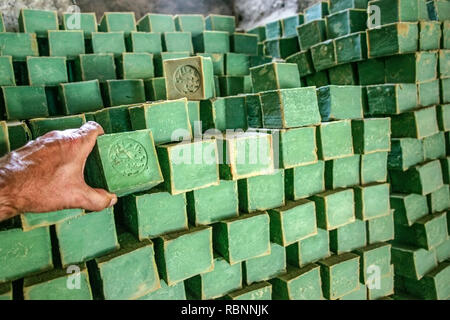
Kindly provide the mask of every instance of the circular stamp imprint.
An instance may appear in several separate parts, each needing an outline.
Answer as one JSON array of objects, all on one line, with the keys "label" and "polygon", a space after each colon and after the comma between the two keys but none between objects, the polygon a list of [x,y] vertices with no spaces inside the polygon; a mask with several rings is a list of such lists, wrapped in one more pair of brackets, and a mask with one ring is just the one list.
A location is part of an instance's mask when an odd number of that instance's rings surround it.
[{"label": "circular stamp imprint", "polygon": [[189,65],[182,65],[177,68],[173,76],[173,80],[176,88],[181,94],[192,94],[198,91],[200,87],[201,83],[201,79],[200,74],[197,69],[193,66]]},{"label": "circular stamp imprint", "polygon": [[139,174],[144,171],[147,165],[148,156],[146,151],[142,144],[134,140],[129,138],[125,138],[114,142],[111,146],[109,150],[109,159],[111,164],[114,169],[124,176],[134,176]]}]

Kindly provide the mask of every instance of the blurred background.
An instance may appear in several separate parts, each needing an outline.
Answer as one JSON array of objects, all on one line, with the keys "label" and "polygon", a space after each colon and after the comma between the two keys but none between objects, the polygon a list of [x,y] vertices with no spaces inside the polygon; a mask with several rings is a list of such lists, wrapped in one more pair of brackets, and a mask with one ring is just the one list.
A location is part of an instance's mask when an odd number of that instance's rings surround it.
[{"label": "blurred background", "polygon": [[211,13],[236,16],[236,22],[239,28],[245,29],[264,24],[268,22],[289,16],[303,10],[312,4],[320,0],[0,0],[0,11],[3,12],[7,29],[12,31],[17,29],[17,17],[21,8],[31,8],[38,9],[57,10],[61,13],[66,11],[68,7],[74,4],[78,5],[82,12],[96,12],[99,20],[104,12],[113,11],[135,11],[137,20],[148,12],[156,13],[179,14],[191,14],[195,13],[200,14],[207,15]]}]

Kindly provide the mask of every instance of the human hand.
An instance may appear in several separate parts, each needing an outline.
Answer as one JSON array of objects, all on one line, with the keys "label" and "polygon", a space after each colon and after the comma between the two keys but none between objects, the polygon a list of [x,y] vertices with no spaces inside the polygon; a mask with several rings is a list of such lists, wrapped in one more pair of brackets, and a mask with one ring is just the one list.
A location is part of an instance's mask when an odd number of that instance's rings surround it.
[{"label": "human hand", "polygon": [[116,195],[109,193],[105,190],[92,188],[85,183],[84,176],[84,170],[87,158],[95,145],[97,136],[104,134],[102,127],[94,122],[88,122],[80,128],[61,131],[52,131],[42,136],[22,147],[0,158],[0,221],[10,218],[21,213],[30,212],[49,212],[66,209],[81,208],[90,211],[100,211],[117,203]]}]

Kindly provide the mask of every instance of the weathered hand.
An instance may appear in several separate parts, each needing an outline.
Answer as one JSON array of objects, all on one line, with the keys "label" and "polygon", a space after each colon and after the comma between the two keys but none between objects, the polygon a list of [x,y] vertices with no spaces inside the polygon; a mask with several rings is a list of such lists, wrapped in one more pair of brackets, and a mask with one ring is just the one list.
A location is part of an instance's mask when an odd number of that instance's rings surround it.
[{"label": "weathered hand", "polygon": [[97,136],[104,134],[102,127],[94,122],[88,122],[79,129],[74,129],[62,131],[52,131],[40,137],[21,148],[8,154],[0,159],[0,221],[7,219],[24,212],[48,212],[73,208],[81,208],[91,211],[100,211],[117,203],[117,196],[102,189],[95,189],[88,186],[85,181],[83,173],[87,158],[95,145]]}]

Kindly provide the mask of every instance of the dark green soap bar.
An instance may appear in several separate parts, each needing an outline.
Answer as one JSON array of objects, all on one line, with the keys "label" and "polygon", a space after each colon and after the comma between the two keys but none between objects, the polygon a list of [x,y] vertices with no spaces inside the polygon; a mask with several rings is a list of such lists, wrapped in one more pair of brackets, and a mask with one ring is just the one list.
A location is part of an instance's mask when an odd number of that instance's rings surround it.
[{"label": "dark green soap bar", "polygon": [[235,18],[236,17],[232,16],[213,14],[209,14],[205,19],[206,30],[223,31],[230,33],[234,33],[235,31],[236,25]]},{"label": "dark green soap bar", "polygon": [[178,32],[163,32],[163,41],[162,43],[163,47],[163,51],[168,52],[189,52],[189,54],[193,54],[193,50],[192,37],[190,32],[182,32],[176,31]]},{"label": "dark green soap bar", "polygon": [[205,30],[205,20],[203,16],[204,15],[196,14],[181,14],[174,16],[174,20],[176,29],[177,31],[186,32],[191,32],[192,36],[195,36],[199,34]]},{"label": "dark green soap bar", "polygon": [[304,10],[304,15],[306,23],[307,22],[319,19],[324,18],[329,14],[329,2],[327,1],[322,0],[308,7]]},{"label": "dark green soap bar", "polygon": [[258,36],[256,35],[245,33],[233,33],[230,37],[230,48],[232,52],[245,54],[252,55],[257,55],[257,50]]},{"label": "dark green soap bar", "polygon": [[316,71],[322,71],[330,68],[338,64],[336,56],[336,51],[335,42],[332,38],[331,40],[327,40],[315,45],[310,48],[311,52],[312,60]]},{"label": "dark green soap bar", "polygon": [[[412,231],[414,232],[414,237],[408,237],[406,243],[423,248],[427,250],[431,250],[434,249],[448,239],[447,220],[445,211],[440,213],[435,213],[421,218],[414,223],[412,227]],[[399,234],[399,241],[403,240],[402,238],[402,234]],[[408,236],[407,234],[404,236]]]},{"label": "dark green soap bar", "polygon": [[70,83],[64,83],[59,85],[59,95],[62,102],[64,114],[68,115],[99,110],[103,108],[103,102],[100,89],[99,82],[98,80],[92,80],[90,81],[86,81]]},{"label": "dark green soap bar", "polygon": [[317,19],[319,20],[309,21],[297,27],[297,32],[299,40],[299,44],[301,51],[305,51],[309,49],[313,46],[317,44],[326,40],[326,19]]},{"label": "dark green soap bar", "polygon": [[385,183],[380,184],[374,184],[363,186],[357,186],[353,188],[355,193],[355,213],[357,218],[365,221],[383,216],[390,214],[389,184]]},{"label": "dark green soap bar", "polygon": [[67,209],[65,210],[57,211],[45,213],[24,213],[20,215],[22,229],[27,232],[34,229],[41,227],[50,226],[64,221],[70,219],[83,215],[86,212],[82,209]]},{"label": "dark green soap bar", "polygon": [[436,107],[435,106],[427,108],[419,109],[415,111],[411,111],[398,115],[391,117],[391,121],[392,135],[393,138],[405,138],[405,137],[421,139],[431,136],[439,132],[439,129],[437,119]]},{"label": "dark green soap bar", "polygon": [[152,189],[150,192],[130,195],[123,199],[123,211],[121,215],[121,220],[128,230],[141,241],[148,238],[154,238],[163,234],[176,231],[187,230],[188,226],[186,207],[186,196],[183,194],[173,195],[158,189]]},{"label": "dark green soap bar", "polygon": [[354,152],[360,154],[365,154],[383,151],[390,151],[390,139],[391,127],[390,118],[377,118],[375,119],[352,120],[352,132]]},{"label": "dark green soap bar", "polygon": [[212,271],[200,274],[186,280],[185,283],[186,290],[191,294],[194,299],[205,300],[218,298],[234,290],[242,288],[242,265],[240,264],[230,265],[226,260],[221,257],[216,257],[214,260],[214,268]]},{"label": "dark green soap bar", "polygon": [[132,124],[131,124],[129,108],[133,108],[133,105],[123,105],[125,106],[120,106],[105,108],[96,112],[95,117],[95,121],[101,125],[107,134],[114,133],[118,133],[123,132],[132,131]]},{"label": "dark green soap bar", "polygon": [[329,79],[329,83],[332,85],[353,86],[358,84],[358,77],[356,64],[350,63],[345,63],[329,69],[327,71]]},{"label": "dark green soap bar", "polygon": [[137,27],[139,31],[148,32],[172,32],[176,31],[175,24],[174,20],[172,15],[151,13],[148,13],[140,19],[137,23]]},{"label": "dark green soap bar", "polygon": [[214,265],[212,243],[212,227],[198,227],[183,232],[173,233],[159,237],[154,240],[156,256],[156,261],[160,277],[170,286],[199,274],[209,272],[214,270]]},{"label": "dark green soap bar", "polygon": [[150,79],[144,81],[144,86],[146,98],[147,101],[152,101],[165,100],[167,99],[166,86],[165,77],[159,77]]},{"label": "dark green soap bar", "polygon": [[86,12],[77,12],[76,14],[68,13],[63,13],[62,18],[62,30],[83,30],[85,39],[91,39],[92,33],[98,31],[98,26],[97,21],[96,14],[92,12],[84,13]]},{"label": "dark green soap bar", "polygon": [[195,53],[225,53],[230,52],[230,48],[229,33],[224,31],[205,31],[192,38]]},{"label": "dark green soap bar", "polygon": [[30,85],[43,85],[52,86],[57,85],[60,83],[68,82],[68,78],[66,62],[66,57],[27,57],[27,63],[28,77]]},{"label": "dark green soap bar", "polygon": [[419,48],[421,51],[432,50],[440,49],[441,45],[442,36],[441,27],[441,22],[435,21],[419,21]]},{"label": "dark green soap bar", "polygon": [[359,119],[363,118],[363,88],[359,86],[339,86],[331,85],[318,88],[317,91],[317,97],[319,106],[319,110],[323,121],[350,119]]},{"label": "dark green soap bar", "polygon": [[[13,300],[12,287],[12,283],[10,282],[7,282],[0,284],[0,301],[2,301]],[[2,17],[2,15],[0,15],[0,17]],[[0,18],[1,19],[3,18]]]},{"label": "dark green soap bar", "polygon": [[[25,300],[93,300],[88,272],[86,267],[83,263],[82,265],[75,265],[70,269],[56,269],[37,275],[25,278],[23,282],[23,294]],[[74,285],[80,285],[78,287]]]},{"label": "dark green soap bar", "polygon": [[434,249],[430,251],[420,248],[397,244],[392,246],[391,254],[392,256],[392,262],[394,265],[394,270],[396,275],[416,280],[420,280],[429,272],[434,269],[437,265],[436,253]]},{"label": "dark green soap bar", "polygon": [[253,258],[259,257],[270,254],[270,238],[269,215],[265,212],[258,212],[253,214],[246,214],[239,217],[222,221],[214,225],[213,238],[214,250],[226,259],[231,265]]},{"label": "dark green soap bar", "polygon": [[441,103],[450,103],[450,78],[446,78],[444,79],[440,79],[440,91]]},{"label": "dark green soap bar", "polygon": [[328,230],[332,230],[355,221],[355,201],[357,200],[352,189],[336,189],[338,190],[328,191],[312,196],[310,199],[314,201],[316,205],[317,227]]},{"label": "dark green soap bar", "polygon": [[354,154],[353,143],[351,137],[352,135],[351,120],[341,120],[339,121],[327,122],[321,123],[316,130],[318,149],[318,155],[320,160],[330,160],[350,156]]},{"label": "dark green soap bar", "polygon": [[294,266],[303,267],[311,263],[330,256],[329,243],[329,232],[326,230],[318,228],[317,230],[317,234],[309,237],[291,245],[286,248],[286,254],[288,263]]},{"label": "dark green soap bar", "polygon": [[249,259],[243,262],[243,274],[246,284],[249,285],[253,283],[265,280],[268,280],[278,275],[286,272],[286,257],[285,248],[275,243],[271,243],[270,254],[260,257]]},{"label": "dark green soap bar", "polygon": [[257,35],[258,39],[258,42],[261,42],[265,40],[266,38],[266,27],[264,26],[258,26],[260,27],[255,27],[246,31],[246,33],[253,34]]},{"label": "dark green soap bar", "polygon": [[368,54],[369,58],[373,58],[398,54],[410,53],[417,51],[419,35],[417,22],[398,22],[400,23],[395,23],[384,25],[379,28],[368,29],[367,33],[368,49]]},{"label": "dark green soap bar", "polygon": [[292,63],[281,63],[273,62],[271,63],[263,64],[263,65],[251,68],[250,67],[250,71],[254,92],[259,92],[278,89],[296,88],[301,87],[300,78],[298,68],[296,64]]},{"label": "dark green soap bar", "polygon": [[249,67],[249,56],[245,54],[237,53],[228,53],[226,54],[225,55],[225,72],[227,75],[238,76],[244,76],[250,74]]},{"label": "dark green soap bar", "polygon": [[6,112],[6,116],[8,120],[25,120],[40,117],[47,117],[49,114],[46,95],[44,86],[4,86],[2,89]]},{"label": "dark green soap bar", "polygon": [[389,24],[396,22],[414,22],[418,21],[419,14],[418,7],[418,0],[376,0],[371,2],[370,6],[371,5],[377,6],[380,14],[380,21],[381,25]]},{"label": "dark green soap bar", "polygon": [[407,226],[411,226],[418,220],[428,215],[429,214],[429,210],[427,206],[427,197],[417,194],[412,193],[410,194],[391,194],[390,199],[392,209],[394,209],[394,219],[396,224]]},{"label": "dark green soap bar", "polygon": [[27,232],[25,232],[20,229],[11,229],[0,232],[0,250],[2,253],[0,260],[2,267],[0,270],[0,281],[5,282],[11,280],[15,280],[31,274],[39,273],[53,268],[52,257],[52,252],[50,240],[50,233],[48,227],[43,227]]},{"label": "dark green soap bar", "polygon": [[401,55],[389,57],[385,59],[386,77],[386,83],[412,83],[423,82],[436,79],[437,75],[438,56],[436,51],[426,52],[418,52],[410,54]]},{"label": "dark green soap bar", "polygon": [[114,32],[121,31],[127,34],[133,31],[137,31],[136,27],[135,12],[105,12],[99,23],[99,31],[104,32]]},{"label": "dark green soap bar", "polygon": [[315,264],[311,264],[300,269],[294,268],[289,268],[287,273],[276,277],[268,281],[272,284],[272,289],[273,291],[272,296],[274,300],[322,300],[323,298],[321,287],[321,282],[320,267]]},{"label": "dark green soap bar", "polygon": [[131,104],[141,103],[146,101],[144,86],[144,81],[141,79],[135,79],[131,80],[108,80],[102,84],[102,95],[106,106],[110,107]]},{"label": "dark green soap bar", "polygon": [[388,152],[373,152],[375,153],[361,155],[360,170],[360,180],[361,184],[367,184],[377,182],[386,182],[388,173]]},{"label": "dark green soap bar", "polygon": [[302,25],[304,22],[304,16],[301,12],[297,14],[280,20],[280,21],[282,29],[282,37],[286,38],[288,37],[297,36],[297,32],[296,30],[297,26]]},{"label": "dark green soap bar", "polygon": [[164,71],[164,61],[167,60],[172,59],[187,58],[190,56],[189,52],[163,52],[155,54],[154,55],[154,62],[155,76],[158,77],[163,77],[165,76]]},{"label": "dark green soap bar", "polygon": [[429,14],[430,20],[437,20],[441,21],[450,20],[450,16],[449,12],[450,8],[450,3],[449,5],[448,1],[442,0],[432,0],[427,3],[428,12]]},{"label": "dark green soap bar", "polygon": [[202,122],[203,130],[213,129],[217,129],[224,132],[227,129],[247,129],[247,117],[245,105],[245,96],[241,95],[239,96],[234,96],[217,98],[206,100],[200,102],[200,118]]},{"label": "dark green soap bar", "polygon": [[324,178],[325,166],[324,161],[319,161],[313,164],[295,167],[290,169],[285,170],[285,180],[286,198],[292,200],[296,200],[308,197],[314,194],[321,192],[325,190],[325,176]]},{"label": "dark green soap bar", "polygon": [[391,169],[400,170],[404,171],[413,166],[423,162],[424,161],[423,146],[422,140],[417,139],[413,138],[396,138],[391,140],[391,150],[388,156],[388,168]]},{"label": "dark green soap bar", "polygon": [[418,99],[417,88],[415,84],[384,84],[380,85],[371,85],[366,87],[368,103],[368,115],[373,116],[388,115],[392,115],[401,113],[415,109],[418,104]]},{"label": "dark green soap bar", "polygon": [[431,136],[423,138],[423,145],[424,157],[425,161],[437,159],[442,158],[444,158],[446,154],[445,145],[445,136],[444,132],[440,132]]},{"label": "dark green soap bar", "polygon": [[329,0],[329,8],[330,14],[343,10],[352,8],[357,9],[366,9],[368,5],[368,0]]},{"label": "dark green soap bar", "polygon": [[146,79],[153,78],[154,76],[153,55],[148,53],[123,53],[117,61],[118,73],[121,79]]},{"label": "dark green soap bar", "polygon": [[270,283],[264,281],[247,286],[242,289],[234,291],[225,296],[224,299],[229,300],[272,300],[272,287]]},{"label": "dark green soap bar", "polygon": [[265,50],[265,54],[272,57],[277,58],[284,59],[299,51],[298,36],[293,36],[295,37],[285,38],[269,39],[264,41]]},{"label": "dark green soap bar", "polygon": [[375,267],[378,269],[377,272],[381,276],[391,273],[391,244],[381,243],[376,244],[372,244],[366,247],[357,249],[353,252],[360,256],[360,279],[361,283],[370,283]]},{"label": "dark green soap bar", "polygon": [[137,300],[186,300],[186,296],[184,282],[179,282],[169,287],[164,280],[160,279],[160,288],[145,295],[138,298]]},{"label": "dark green soap bar", "polygon": [[284,60],[288,63],[293,63],[297,64],[299,72],[300,77],[303,77],[314,73],[315,72],[311,56],[311,52],[312,51],[309,50],[305,51],[301,51],[294,54],[293,54]]},{"label": "dark green soap bar", "polygon": [[119,57],[123,52],[126,52],[126,49],[124,36],[124,32],[109,32],[105,33],[101,32],[92,32],[92,41],[93,53],[112,53],[115,57]]},{"label": "dark green soap bar", "polygon": [[[449,184],[450,178],[450,165],[449,167],[450,161],[450,157],[447,156],[446,158],[442,159],[440,159],[442,170],[443,175],[443,179],[446,184]],[[448,142],[447,143],[448,145]]]},{"label": "dark green soap bar", "polygon": [[25,8],[21,8],[20,13],[18,19],[19,28],[20,32],[27,33],[35,33],[39,37],[46,37],[49,30],[59,30],[57,11],[38,10]]},{"label": "dark green soap bar", "polygon": [[367,27],[367,10],[361,9],[347,9],[331,14],[326,17],[327,34],[328,39],[332,39],[336,38],[357,32],[365,31]]},{"label": "dark green soap bar", "polygon": [[37,118],[29,120],[29,126],[32,134],[33,140],[51,131],[57,130],[76,129],[80,128],[86,121],[84,114],[79,114],[81,115],[76,115],[63,117],[45,118]]},{"label": "dark green soap bar", "polygon": [[244,89],[245,81],[245,76],[219,76],[218,75],[220,96],[222,97],[239,95],[245,93],[245,87]]},{"label": "dark green soap bar", "polygon": [[94,80],[98,79],[98,81],[103,82],[107,80],[111,80],[116,79],[116,67],[113,54],[80,54],[75,61],[75,77],[77,81],[85,81]]},{"label": "dark green soap bar", "polygon": [[[6,124],[8,131],[8,136],[9,140],[10,150],[15,150],[23,146],[30,140],[31,140],[31,132],[25,122],[7,122]],[[7,144],[3,142],[4,146],[5,145]]]},{"label": "dark green soap bar", "polygon": [[49,31],[48,35],[49,55],[57,57],[64,56],[70,59],[75,59],[79,55],[85,53],[85,48],[84,35],[83,31],[79,30],[71,30],[67,31]]},{"label": "dark green soap bar", "polygon": [[27,56],[39,56],[38,46],[36,36],[34,33],[26,33],[6,32],[2,32],[0,35],[0,47],[2,48],[1,53],[4,56],[12,56],[14,61],[25,61]]},{"label": "dark green soap bar", "polygon": [[418,97],[418,104],[423,107],[437,105],[435,104],[439,104],[440,94],[439,95],[440,88],[440,84],[438,79],[434,80],[432,80],[424,82],[421,82],[417,83]]},{"label": "dark green soap bar", "polygon": [[391,211],[391,214],[382,217],[376,218],[366,221],[367,229],[367,239],[369,244],[389,241],[394,239],[394,216]]},{"label": "dark green soap bar", "polygon": [[92,259],[92,258],[104,255],[119,248],[114,220],[113,208],[109,208],[99,212],[94,212],[60,222],[55,226],[56,234],[58,240],[61,262],[63,267],[76,263],[78,263]]},{"label": "dark green soap bar", "polygon": [[366,234],[366,223],[358,219],[353,222],[346,225],[338,228],[334,230],[330,231],[330,248],[334,253],[338,254],[351,251],[360,248],[365,247],[367,243]]},{"label": "dark green soap bar", "polygon": [[[260,97],[259,93],[256,93],[252,94],[247,94],[245,97],[245,103],[247,116],[248,126],[252,128],[261,128],[262,126],[262,114]],[[450,124],[449,122],[449,126],[450,128]]]},{"label": "dark green soap bar", "polygon": [[363,61],[357,62],[357,67],[359,83],[361,85],[368,85],[383,84],[385,81],[385,63],[384,58],[380,58],[376,59],[371,59]]},{"label": "dark green soap bar", "polygon": [[[0,56],[0,86],[14,86],[16,85],[15,74],[14,75],[13,61],[11,56]],[[29,59],[31,58],[26,58]]]},{"label": "dark green soap bar", "polygon": [[450,201],[449,188],[448,184],[445,184],[444,186],[437,190],[427,196],[428,205],[430,210],[432,213],[444,211],[450,207]]},{"label": "dark green soap bar", "polygon": [[336,39],[335,38],[336,57],[338,64],[358,61],[362,61],[367,59],[367,51],[366,32],[362,31],[343,36]]},{"label": "dark green soap bar", "polygon": [[360,184],[360,155],[354,155],[352,156],[336,159],[325,161],[325,184],[327,189],[331,190],[339,188],[343,188]]}]

